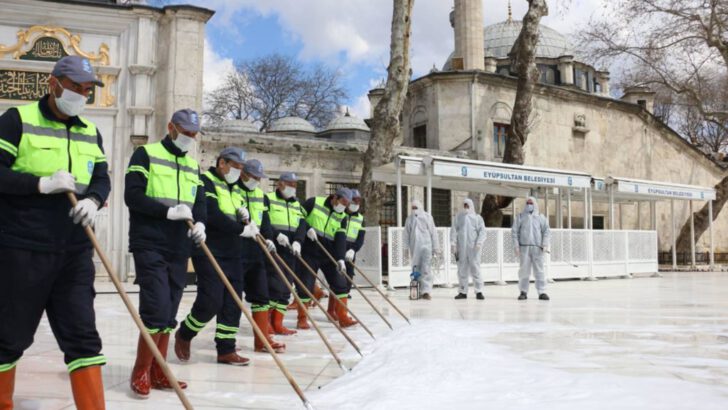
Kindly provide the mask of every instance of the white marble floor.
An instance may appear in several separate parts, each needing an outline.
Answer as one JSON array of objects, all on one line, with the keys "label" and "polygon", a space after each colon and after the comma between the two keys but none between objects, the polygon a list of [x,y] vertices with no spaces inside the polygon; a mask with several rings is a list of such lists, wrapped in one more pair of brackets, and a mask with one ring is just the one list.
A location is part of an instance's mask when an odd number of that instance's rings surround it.
[{"label": "white marble floor", "polygon": [[[366,292],[392,322],[395,332],[390,331],[358,294],[353,293],[352,308],[378,338],[375,342],[358,326],[349,332],[365,353],[363,360],[328,323],[320,322],[335,348],[352,372],[344,376],[313,330],[283,338],[289,349],[281,358],[316,409],[370,409],[511,408],[657,408],[728,408],[728,273],[668,273],[662,278],[611,279],[593,282],[567,281],[550,285],[551,302],[537,301],[533,291],[528,301],[518,302],[516,285],[486,286],[486,300],[453,301],[454,289],[435,289],[433,301],[409,301],[405,289],[390,294],[401,309],[413,319],[410,327],[371,290]],[[269,355],[251,352],[252,339],[249,327],[244,325],[238,338],[241,354],[252,358],[252,366],[241,368],[214,364],[213,326],[208,326],[193,342],[192,361],[182,365],[171,352],[170,364],[177,377],[190,383],[187,395],[196,408],[294,409],[304,407]],[[109,363],[103,369],[108,409],[142,409],[152,406],[156,410],[182,408],[173,392],[153,391],[150,400],[137,400],[130,395],[127,382],[135,356],[137,332],[117,294],[99,294],[96,301],[98,326]],[[36,335],[35,342],[18,364],[15,402],[17,409],[73,409],[68,379],[61,355],[45,319]],[[194,299],[194,293],[185,293],[178,317],[186,315]],[[287,322],[291,326],[295,315],[290,311]]]}]

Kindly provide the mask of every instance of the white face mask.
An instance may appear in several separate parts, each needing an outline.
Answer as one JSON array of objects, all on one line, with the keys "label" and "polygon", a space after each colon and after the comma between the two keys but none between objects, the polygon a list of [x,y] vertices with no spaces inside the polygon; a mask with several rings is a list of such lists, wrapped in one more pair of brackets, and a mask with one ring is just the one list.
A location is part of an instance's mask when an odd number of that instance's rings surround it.
[{"label": "white face mask", "polygon": [[417,216],[421,215],[422,211],[422,210],[418,208],[419,209],[413,209],[412,211],[415,216]]},{"label": "white face mask", "polygon": [[534,212],[534,205],[532,204],[527,204],[526,208],[527,212],[532,213]]},{"label": "white face mask", "polygon": [[358,212],[360,208],[360,206],[359,204],[351,203],[349,206],[349,210],[354,213]]},{"label": "white face mask", "polygon": [[236,182],[239,178],[242,170],[232,167],[231,166],[229,172],[225,175],[225,179],[227,183],[231,184]]},{"label": "white face mask", "polygon": [[194,138],[189,137],[183,134],[179,133],[176,138],[173,142],[176,147],[180,149],[180,151],[184,152],[188,152],[194,141]]},{"label": "white face mask", "polygon": [[341,204],[338,204],[333,207],[334,212],[340,213],[345,211],[346,208],[347,207]]},{"label": "white face mask", "polygon": [[80,94],[64,88],[61,85],[62,91],[63,89],[61,96],[55,98],[56,107],[64,114],[71,117],[81,114],[85,108],[87,98]]},{"label": "white face mask", "polygon": [[245,187],[249,190],[254,190],[258,187],[259,183],[260,182],[252,178],[251,177],[248,181],[244,181],[243,183]]},{"label": "white face mask", "polygon": [[284,198],[285,197],[287,199],[293,197],[296,193],[296,188],[288,186],[285,186],[281,192]]}]

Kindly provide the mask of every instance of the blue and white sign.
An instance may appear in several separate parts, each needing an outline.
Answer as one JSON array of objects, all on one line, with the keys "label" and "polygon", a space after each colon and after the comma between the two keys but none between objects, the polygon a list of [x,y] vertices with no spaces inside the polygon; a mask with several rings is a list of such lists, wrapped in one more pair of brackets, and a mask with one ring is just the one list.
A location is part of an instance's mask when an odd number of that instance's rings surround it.
[{"label": "blue and white sign", "polygon": [[619,180],[617,184],[617,192],[643,195],[687,200],[714,200],[716,196],[715,191],[711,189],[701,189],[698,187],[674,186]]},{"label": "blue and white sign", "polygon": [[565,187],[588,188],[591,183],[591,178],[587,176],[566,174],[537,170],[518,170],[471,164],[464,166],[461,164],[435,161],[433,168],[433,175],[437,176],[454,177],[490,181],[508,184],[519,185]]}]

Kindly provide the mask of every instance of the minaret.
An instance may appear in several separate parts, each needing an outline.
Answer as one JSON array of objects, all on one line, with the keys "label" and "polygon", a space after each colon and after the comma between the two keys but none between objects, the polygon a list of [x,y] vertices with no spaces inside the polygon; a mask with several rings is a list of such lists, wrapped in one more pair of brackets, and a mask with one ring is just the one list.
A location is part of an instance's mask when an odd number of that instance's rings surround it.
[{"label": "minaret", "polygon": [[451,13],[451,24],[453,25],[455,36],[455,52],[451,64],[453,70],[484,70],[484,44],[483,21],[483,7],[482,0],[454,0],[455,7],[453,13]]}]

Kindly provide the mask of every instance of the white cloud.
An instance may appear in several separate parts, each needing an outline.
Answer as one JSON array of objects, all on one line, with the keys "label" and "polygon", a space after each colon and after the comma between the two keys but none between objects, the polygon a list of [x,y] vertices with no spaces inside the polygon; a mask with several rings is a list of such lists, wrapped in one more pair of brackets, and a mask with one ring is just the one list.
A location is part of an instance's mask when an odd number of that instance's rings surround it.
[{"label": "white cloud", "polygon": [[[370,76],[378,76],[369,87],[374,88],[386,75],[386,67],[388,63],[392,6],[391,0],[199,0],[196,4],[216,10],[215,24],[230,32],[229,36],[238,48],[249,42],[265,41],[254,34],[240,31],[255,19],[275,17],[287,36],[301,44],[299,58],[305,61],[319,60],[339,69],[346,76],[352,76],[364,66],[371,70]],[[427,74],[433,66],[440,69],[454,48],[453,31],[449,21],[449,14],[453,7],[454,0],[416,0],[413,12],[411,47],[411,61],[414,78]],[[549,0],[550,14],[542,19],[542,23],[562,33],[574,43],[572,34],[585,25],[593,15],[604,11],[604,0]],[[205,91],[210,91],[220,84],[225,72],[233,68],[233,61],[218,54],[205,42]],[[507,19],[507,0],[483,0],[484,26]],[[353,98],[351,112],[360,117],[369,117],[369,101],[365,93]],[[513,19],[520,20],[527,11],[527,1],[512,1]]]},{"label": "white cloud", "polygon": [[[227,0],[201,0],[199,4],[215,10],[219,16],[215,22],[234,31],[238,29],[241,18],[247,21],[256,18],[255,14],[262,17],[276,16],[288,36],[302,43],[300,57],[304,60],[319,59],[340,67],[345,71],[352,66],[364,64],[376,68],[385,68],[389,59],[389,42],[392,8],[391,0]],[[449,14],[453,6],[454,0],[417,0],[415,4],[413,14],[412,52],[411,57],[414,76],[425,75],[434,66],[440,68],[454,47],[452,29],[449,22]],[[549,2],[551,14],[543,19],[542,23],[567,35],[588,22],[591,15],[602,10],[604,2],[600,0],[558,0]],[[484,24],[492,24],[507,19],[507,0],[484,0]],[[520,21],[529,6],[526,1],[513,1],[513,18]],[[246,41],[264,41],[250,38]]]},{"label": "white cloud", "polygon": [[[197,4],[216,10],[215,23],[235,32],[241,26],[235,22],[242,16],[247,21],[256,18],[250,15],[257,13],[261,17],[277,16],[280,24],[291,38],[301,42],[302,47],[299,57],[305,60],[319,59],[335,65],[344,64],[343,69],[360,64],[384,68],[388,62],[392,5],[390,0],[302,0],[235,0],[231,1],[213,0],[202,0]],[[440,67],[452,48],[452,31],[449,25],[448,15],[452,3],[447,0],[420,0],[414,3],[413,22],[412,60],[414,73],[427,73],[434,62]],[[248,41],[257,41],[249,37]]]},{"label": "white cloud", "polygon": [[369,99],[367,93],[359,96],[355,101],[353,106],[349,107],[350,113],[355,116],[359,118],[370,118],[370,104]]},{"label": "white cloud", "polygon": [[203,89],[205,93],[212,91],[221,85],[227,73],[232,71],[234,67],[232,59],[223,57],[215,52],[208,40],[205,40],[204,47],[204,60],[203,83]]}]

